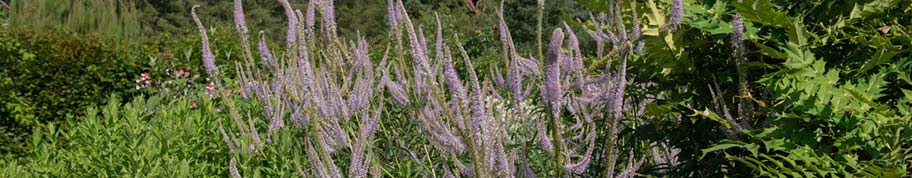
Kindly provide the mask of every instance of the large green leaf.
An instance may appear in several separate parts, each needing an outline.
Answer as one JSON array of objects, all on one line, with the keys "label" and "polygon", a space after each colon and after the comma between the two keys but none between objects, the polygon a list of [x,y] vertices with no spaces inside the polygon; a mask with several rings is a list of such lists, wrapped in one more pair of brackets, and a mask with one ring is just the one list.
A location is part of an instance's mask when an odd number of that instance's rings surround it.
[{"label": "large green leaf", "polygon": [[745,19],[765,25],[782,28],[787,28],[792,25],[795,19],[781,12],[771,1],[767,0],[742,0],[739,2],[734,2],[733,4],[737,10]]}]

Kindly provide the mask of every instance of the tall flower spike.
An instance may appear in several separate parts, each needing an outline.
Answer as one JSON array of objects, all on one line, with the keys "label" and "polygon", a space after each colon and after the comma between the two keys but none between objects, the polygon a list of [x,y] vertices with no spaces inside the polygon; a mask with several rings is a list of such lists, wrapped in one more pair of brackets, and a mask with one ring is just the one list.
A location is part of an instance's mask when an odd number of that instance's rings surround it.
[{"label": "tall flower spike", "polygon": [[241,39],[241,45],[243,46],[244,52],[245,57],[249,60],[253,57],[249,48],[249,30],[247,26],[243,9],[243,5],[242,0],[234,0],[234,10],[233,15],[236,29]]},{"label": "tall flower spike", "polygon": [[683,0],[672,0],[672,6],[671,13],[668,19],[665,24],[660,31],[665,32],[671,32],[675,31],[679,28],[681,19],[683,15]]},{"label": "tall flower spike", "polygon": [[523,73],[520,66],[522,61],[522,57],[514,53],[513,59],[511,62],[512,67],[511,67],[509,72],[510,84],[510,88],[512,89],[514,104],[514,106],[519,106],[518,104],[526,98],[522,98],[522,91],[523,91],[522,87],[523,77]]},{"label": "tall flower spike", "polygon": [[373,138],[373,134],[375,130],[377,123],[379,119],[381,108],[377,108],[377,110],[373,114],[373,118],[369,114],[370,110],[364,110],[361,119],[361,125],[359,131],[359,137],[356,142],[355,146],[353,148],[349,171],[349,176],[359,178],[366,177],[369,160],[365,159],[365,150],[370,148]]},{"label": "tall flower spike", "polygon": [[288,20],[287,32],[286,37],[287,42],[286,47],[289,51],[293,49],[297,41],[296,39],[297,37],[297,31],[296,29],[298,20],[297,17],[288,0],[278,0],[284,8],[286,16],[287,16]]},{"label": "tall flower spike", "polygon": [[336,35],[336,23],[334,13],[334,9],[333,0],[324,0],[323,3],[324,11],[323,18],[323,22],[326,27],[328,31],[329,36],[334,39]]},{"label": "tall flower spike", "polygon": [[232,178],[241,178],[241,176],[237,168],[236,163],[237,162],[235,157],[232,157],[229,162],[229,170]]},{"label": "tall flower spike", "polygon": [[562,55],[561,48],[564,34],[561,28],[557,28],[552,32],[552,37],[546,57],[544,73],[544,90],[542,93],[547,105],[554,111],[559,111],[561,104],[561,99],[563,94],[561,86],[560,70],[560,66]]},{"label": "tall flower spike", "polygon": [[317,3],[315,2],[320,0],[310,0],[308,3],[306,11],[305,24],[307,28],[310,32],[313,32],[315,24],[315,10]]},{"label": "tall flower spike", "polygon": [[475,67],[469,59],[465,61],[469,75],[469,82],[472,90],[471,97],[471,110],[472,112],[470,120],[472,125],[466,127],[471,127],[471,131],[469,133],[474,135],[474,145],[476,145],[475,149],[484,156],[479,160],[475,161],[483,161],[486,166],[494,166],[490,163],[494,160],[488,155],[492,155],[492,145],[488,144],[492,138],[486,133],[490,132],[487,128],[488,125],[487,120],[488,115],[486,113],[485,94],[481,87],[478,77],[475,71]]},{"label": "tall flower spike", "polygon": [[234,151],[238,150],[235,145],[232,141],[231,137],[229,137],[221,123],[222,122],[218,122],[218,127],[219,131],[223,138],[223,139],[228,147],[230,149],[228,150]]},{"label": "tall flower spike", "polygon": [[261,60],[263,60],[264,65],[267,65],[271,70],[270,72],[276,73],[277,72],[278,65],[272,53],[267,46],[265,32],[260,30],[259,35],[258,50],[260,54]]},{"label": "tall flower spike", "polygon": [[203,63],[207,73],[211,79],[220,85],[220,81],[218,78],[219,73],[216,65],[214,61],[214,56],[211,50],[207,33],[205,28],[199,19],[196,13],[196,8],[201,7],[198,5],[194,5],[191,9],[191,13],[192,17],[198,28],[201,36],[202,49],[202,53]]},{"label": "tall flower spike", "polygon": [[501,0],[501,2],[497,13],[499,21],[498,22],[498,32],[500,37],[503,44],[504,54],[506,58],[513,57],[509,55],[513,55],[515,50],[509,28],[505,22],[504,19],[503,14],[503,10],[504,2],[505,1]]},{"label": "tall flower spike", "polygon": [[444,52],[444,59],[443,73],[446,85],[448,87],[452,97],[456,104],[454,105],[452,110],[456,113],[456,121],[459,129],[465,129],[463,118],[462,109],[466,107],[467,95],[463,84],[454,66],[451,54],[448,47],[443,48]]},{"label": "tall flower spike", "polygon": [[550,45],[546,56],[544,72],[544,86],[543,97],[549,112],[550,120],[551,135],[555,148],[553,151],[553,157],[556,161],[555,171],[557,171],[559,175],[563,175],[563,163],[565,159],[564,150],[560,126],[560,111],[563,94],[560,75],[560,65],[562,57],[561,47],[564,39],[564,34],[561,28],[556,28],[552,34]]},{"label": "tall flower spike", "polygon": [[392,0],[387,0],[388,22],[389,28],[390,26],[391,31],[397,31],[398,29],[398,20],[400,12],[398,11],[398,7],[396,6],[396,2]]},{"label": "tall flower spike", "polygon": [[430,66],[427,60],[427,55],[425,49],[426,49],[425,44],[427,43],[421,43],[421,40],[418,35],[423,35],[423,34],[416,32],[415,28],[410,19],[407,11],[405,11],[404,7],[401,1],[398,1],[398,5],[400,14],[405,26],[407,33],[408,33],[409,47],[412,57],[416,64],[416,68],[420,68],[421,72],[423,72],[423,75],[428,75],[428,71],[430,70]]},{"label": "tall flower spike", "polygon": [[410,103],[408,96],[405,91],[400,84],[391,80],[389,76],[389,71],[387,68],[381,78],[380,83],[385,87],[392,97],[393,103],[400,107],[404,107]]},{"label": "tall flower spike", "polygon": [[[740,94],[739,95],[746,97],[750,96],[749,88],[745,73],[747,72],[743,65],[746,61],[746,50],[744,42],[745,39],[744,34],[744,24],[741,14],[736,12],[732,21],[733,30],[732,37],[733,51],[738,74]],[[750,119],[749,112],[753,106],[749,100],[743,98],[738,100],[737,104],[739,117]],[[742,128],[734,127],[739,130]],[[740,124],[735,123],[736,126]]]}]

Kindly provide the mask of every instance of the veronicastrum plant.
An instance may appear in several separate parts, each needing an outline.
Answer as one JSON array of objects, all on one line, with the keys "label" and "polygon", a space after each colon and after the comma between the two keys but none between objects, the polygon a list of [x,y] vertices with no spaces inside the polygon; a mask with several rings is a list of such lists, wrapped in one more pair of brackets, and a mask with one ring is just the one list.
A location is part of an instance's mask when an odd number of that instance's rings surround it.
[{"label": "veronicastrum plant", "polygon": [[[274,54],[260,32],[256,58],[249,47],[249,35],[241,1],[235,1],[234,19],[247,62],[236,65],[241,95],[258,103],[269,123],[264,130],[257,130],[252,118],[232,113],[234,124],[219,124],[219,130],[228,148],[236,153],[229,165],[232,176],[251,175],[237,161],[256,159],[260,150],[275,146],[276,133],[285,130],[300,131],[306,159],[295,165],[302,176],[333,177],[359,177],[389,175],[379,168],[386,159],[373,153],[373,139],[380,123],[389,115],[398,115],[417,122],[420,132],[436,150],[430,156],[444,163],[422,167],[437,176],[502,177],[567,176],[600,174],[630,178],[643,162],[641,156],[628,155],[629,159],[620,159],[617,136],[624,110],[624,91],[626,87],[626,60],[628,56],[638,54],[643,43],[639,17],[635,10],[631,12],[616,10],[603,13],[592,22],[612,27],[590,30],[600,47],[610,47],[611,52],[598,54],[604,68],[594,74],[587,72],[579,40],[570,25],[554,29],[542,63],[529,55],[525,57],[516,50],[508,27],[500,14],[497,26],[502,43],[504,72],[496,66],[482,79],[457,36],[450,39],[445,36],[438,20],[436,37],[433,49],[429,48],[422,28],[413,24],[401,1],[387,1],[391,41],[379,59],[370,59],[368,43],[360,37],[352,42],[346,42],[336,34],[333,1],[310,0],[304,12],[292,9],[286,1],[281,0],[289,23],[283,52]],[[667,24],[658,25],[663,33],[676,30],[681,16],[680,1],[676,1]],[[212,62],[204,26],[199,24],[203,40],[204,62],[208,68]],[[598,130],[607,130],[607,144],[602,153],[595,153]],[[543,166],[528,162],[531,156],[543,156],[555,161]],[[591,172],[590,168],[597,156],[608,159],[599,162],[604,172]],[[617,160],[627,160],[624,171],[614,171]],[[456,70],[460,58],[468,76]],[[622,3],[609,0],[608,5],[619,8]],[[406,149],[406,154],[419,161],[414,152]],[[212,78],[218,78],[215,70],[207,70]],[[632,20],[631,28],[625,28],[626,20]],[[447,41],[455,41],[455,49]]]}]

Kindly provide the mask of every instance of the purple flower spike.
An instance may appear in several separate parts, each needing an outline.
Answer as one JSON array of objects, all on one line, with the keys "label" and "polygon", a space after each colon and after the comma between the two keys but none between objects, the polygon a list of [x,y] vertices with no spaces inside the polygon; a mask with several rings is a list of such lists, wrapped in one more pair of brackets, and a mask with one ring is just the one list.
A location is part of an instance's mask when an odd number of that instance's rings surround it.
[{"label": "purple flower spike", "polygon": [[214,56],[211,51],[208,36],[205,28],[199,19],[196,13],[196,8],[201,7],[198,5],[194,5],[191,9],[191,14],[194,21],[198,26],[201,37],[202,45],[202,55],[204,66],[206,70],[209,77],[218,82],[218,70],[216,65],[214,61]]},{"label": "purple flower spike", "polygon": [[562,56],[561,48],[564,37],[562,29],[558,28],[553,31],[551,40],[546,57],[544,73],[544,88],[543,95],[545,103],[554,111],[559,110],[563,94],[561,86],[560,69],[560,60]]},{"label": "purple flower spike", "polygon": [[675,31],[679,28],[681,19],[683,15],[683,1],[681,0],[673,0],[672,6],[671,13],[668,20],[661,30],[663,32],[667,32],[665,31],[671,32]]}]

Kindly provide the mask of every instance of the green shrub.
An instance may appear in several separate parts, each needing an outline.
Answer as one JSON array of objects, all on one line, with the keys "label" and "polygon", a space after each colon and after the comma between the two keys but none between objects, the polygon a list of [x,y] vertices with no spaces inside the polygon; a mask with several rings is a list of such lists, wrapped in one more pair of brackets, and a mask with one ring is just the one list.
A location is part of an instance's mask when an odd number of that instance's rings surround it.
[{"label": "green shrub", "polygon": [[[202,91],[187,90],[191,94],[178,97],[166,96],[134,97],[131,102],[121,103],[119,97],[109,97],[107,105],[100,107],[89,107],[84,117],[69,119],[60,127],[50,124],[44,127],[38,127],[27,141],[28,151],[27,155],[20,159],[4,159],[0,164],[0,177],[65,177],[69,176],[84,177],[104,176],[113,177],[121,176],[136,177],[227,177],[229,172],[227,164],[234,153],[230,152],[220,132],[220,123],[231,134],[238,129],[229,116],[242,113],[257,117],[263,117],[259,111],[250,109],[258,106],[241,99],[236,95],[226,97],[217,95],[213,97]],[[303,155],[295,139],[301,137],[292,129],[279,129],[274,135],[272,146],[259,148],[256,155],[236,161],[239,168],[250,171],[244,173],[251,176],[264,175],[271,177],[288,177],[297,174],[296,166],[305,164],[299,156]],[[264,119],[249,120],[259,130],[265,130],[268,121]],[[247,135],[239,135],[242,139]]]},{"label": "green shrub", "polygon": [[198,176],[202,173],[225,172],[220,164],[227,161],[220,147],[221,141],[215,128],[217,122],[217,113],[209,112],[212,108],[211,102],[202,102],[199,108],[191,109],[191,100],[179,100],[167,103],[159,103],[161,98],[153,97],[147,100],[142,97],[136,97],[132,102],[122,105],[119,98],[111,97],[108,105],[100,108],[90,107],[86,110],[86,116],[67,122],[68,131],[57,128],[52,125],[35,130],[29,141],[29,155],[26,161],[20,161],[26,169],[19,170],[33,176],[121,176],[142,177],[154,176],[177,177]]},{"label": "green shrub", "polygon": [[65,34],[28,32],[24,33],[7,33],[0,34],[0,66],[4,66],[0,71],[0,121],[4,135],[0,139],[4,145],[0,150],[4,153],[22,149],[19,136],[29,130],[28,127],[61,119],[70,116],[78,116],[82,114],[85,107],[103,102],[110,93],[124,93],[133,87],[131,79],[141,70],[137,58],[120,50],[118,46],[102,38],[89,36],[74,36]]}]

